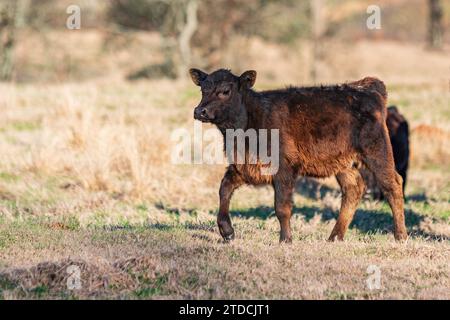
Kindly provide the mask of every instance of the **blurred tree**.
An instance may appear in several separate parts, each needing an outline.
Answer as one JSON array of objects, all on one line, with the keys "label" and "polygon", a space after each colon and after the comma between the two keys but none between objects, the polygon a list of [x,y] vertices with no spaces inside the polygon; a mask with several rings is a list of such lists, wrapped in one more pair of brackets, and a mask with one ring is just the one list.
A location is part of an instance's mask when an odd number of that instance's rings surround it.
[{"label": "blurred tree", "polygon": [[5,0],[0,3],[0,80],[4,81],[8,81],[12,79],[14,68],[14,47],[16,39],[17,28],[24,24],[25,14],[27,6],[27,0],[20,0],[16,1],[12,0]]},{"label": "blurred tree", "polygon": [[311,78],[313,82],[317,81],[319,77],[319,70],[319,65],[323,59],[324,54],[323,49],[321,45],[323,36],[326,30],[325,7],[325,0],[311,0],[311,17],[312,29],[313,47],[312,58],[313,62],[311,65]]},{"label": "blurred tree", "polygon": [[198,31],[194,36],[193,43],[198,50],[202,59],[201,64],[204,68],[211,69],[218,67],[222,62],[224,50],[234,34],[239,31],[245,33],[245,28],[251,27],[252,21],[258,15],[257,11],[261,6],[258,0],[249,0],[245,1],[239,0],[203,0],[199,10],[199,18],[201,22]]},{"label": "blurred tree", "polygon": [[111,0],[111,4],[108,10],[108,16],[109,20],[115,23],[123,28],[156,31],[168,30],[167,25],[169,24],[168,17],[171,16],[170,9],[171,9],[170,5],[172,1],[158,0]]},{"label": "blurred tree", "polygon": [[197,32],[194,36],[193,43],[203,58],[201,62],[206,68],[213,69],[221,64],[225,50],[234,35],[255,36],[278,43],[293,44],[302,36],[309,36],[310,29],[309,20],[309,1],[285,0],[202,0],[199,11],[199,27]]},{"label": "blurred tree", "polygon": [[112,0],[112,4],[109,11],[109,18],[121,27],[151,31],[159,31],[163,38],[163,48],[166,59],[162,64],[154,66],[147,66],[128,77],[134,79],[141,77],[158,77],[162,76],[173,77],[187,77],[187,69],[192,60],[191,45],[191,40],[197,29],[198,23],[197,17],[199,0]]},{"label": "blurred tree", "polygon": [[135,29],[160,32],[163,39],[163,50],[166,57],[166,61],[154,67],[147,67],[130,76],[134,78],[155,72],[154,77],[158,76],[156,71],[168,71],[174,69],[177,76],[184,76],[188,65],[194,64],[209,69],[217,68],[223,61],[223,55],[232,37],[237,34],[260,36],[268,40],[279,42],[295,42],[300,36],[308,33],[310,29],[308,12],[309,2],[301,2],[294,0],[110,0],[111,4],[108,14],[109,19],[121,28],[128,29]]},{"label": "blurred tree", "polygon": [[7,1],[0,4],[0,72],[0,80],[10,80],[12,76],[13,68],[13,51],[15,40],[16,19],[17,3],[13,1]]},{"label": "blurred tree", "polygon": [[428,40],[430,47],[438,49],[442,48],[443,28],[443,9],[442,4],[440,0],[429,0],[429,36]]},{"label": "blurred tree", "polygon": [[178,45],[181,58],[181,62],[178,69],[178,77],[188,76],[186,71],[192,63],[191,40],[198,27],[198,20],[197,16],[198,12],[198,0],[187,0],[186,7],[186,17],[185,22],[181,23],[179,27]]}]

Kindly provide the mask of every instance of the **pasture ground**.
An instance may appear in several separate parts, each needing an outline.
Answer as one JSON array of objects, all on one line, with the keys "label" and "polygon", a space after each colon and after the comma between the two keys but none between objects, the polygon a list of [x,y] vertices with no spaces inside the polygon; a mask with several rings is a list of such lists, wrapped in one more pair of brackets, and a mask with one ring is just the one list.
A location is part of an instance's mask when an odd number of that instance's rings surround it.
[{"label": "pasture ground", "polygon": [[[278,224],[273,211],[273,191],[269,188],[241,188],[232,200],[233,220],[238,239],[229,244],[222,243],[215,224],[220,179],[224,171],[224,166],[172,165],[170,159],[173,142],[169,139],[174,129],[193,127],[192,111],[200,96],[198,89],[188,82],[153,81],[127,82],[113,76],[79,83],[47,84],[0,84],[0,295],[1,299],[44,298],[117,298],[132,299],[163,298],[212,299],[281,298],[356,299],[450,299],[450,119],[448,77],[448,54],[431,53],[398,45],[367,42],[354,47],[354,53],[360,60],[363,52],[384,52],[392,57],[388,62],[369,58],[358,65],[364,66],[351,80],[359,78],[376,69],[388,85],[390,104],[396,104],[411,123],[412,160],[406,195],[406,216],[410,239],[404,244],[395,243],[391,230],[392,217],[386,203],[365,200],[360,206],[344,243],[329,243],[325,241],[330,233],[339,208],[339,193],[334,179],[319,182],[298,183],[293,218],[294,244],[278,245]],[[73,265],[80,269],[81,288],[69,291],[67,268]],[[381,283],[380,289],[370,290],[367,285],[369,265],[380,269]],[[348,52],[336,51],[333,57],[345,68],[344,60],[355,61]],[[280,82],[261,77],[258,89],[280,86]],[[339,79],[342,75],[337,74],[329,78]]]}]

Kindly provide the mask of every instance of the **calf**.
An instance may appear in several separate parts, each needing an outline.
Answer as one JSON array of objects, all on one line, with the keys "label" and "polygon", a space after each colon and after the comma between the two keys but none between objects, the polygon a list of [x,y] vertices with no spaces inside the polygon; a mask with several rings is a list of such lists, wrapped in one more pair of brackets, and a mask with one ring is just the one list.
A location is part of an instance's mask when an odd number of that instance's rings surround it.
[{"label": "calf", "polygon": [[[407,173],[409,162],[409,128],[408,123],[405,118],[401,115],[396,106],[390,106],[388,109],[386,122],[392,146],[393,153],[396,171],[400,174],[403,180],[402,189],[404,194],[407,177]],[[383,195],[372,173],[366,169],[362,169],[361,172],[368,188],[375,199],[381,200],[383,199]]]},{"label": "calf", "polygon": [[[396,173],[386,122],[386,104],[387,94],[385,86],[380,80],[369,77],[356,82],[333,86],[307,87],[291,87],[286,89],[258,92],[252,90],[256,79],[256,71],[246,71],[239,77],[226,70],[219,70],[209,74],[197,69],[191,69],[190,74],[194,83],[201,87],[202,97],[200,104],[194,109],[194,119],[215,124],[225,137],[227,129],[242,130],[279,129],[279,166],[277,172],[270,175],[263,175],[261,163],[251,163],[246,160],[257,155],[247,154],[243,164],[229,164],[220,187],[220,204],[217,220],[220,233],[226,241],[234,238],[234,232],[229,214],[229,205],[232,194],[236,189],[244,184],[256,185],[263,184],[272,184],[275,194],[275,211],[281,227],[280,242],[292,242],[292,236],[290,224],[293,202],[292,198],[295,180],[300,175],[322,178],[335,175],[342,191],[342,202],[337,222],[329,238],[330,241],[343,240],[346,232],[365,189],[364,181],[358,169],[363,164],[373,172],[389,203],[394,216],[394,235],[397,240],[407,239],[403,208],[402,177]],[[250,149],[246,147],[245,153],[251,153]]]},{"label": "calf", "polygon": [[403,178],[403,192],[405,191],[405,187],[407,178],[407,172],[409,164],[409,128],[408,123],[395,106],[390,106],[388,109],[387,119],[386,121],[392,146],[394,159],[396,170]]}]

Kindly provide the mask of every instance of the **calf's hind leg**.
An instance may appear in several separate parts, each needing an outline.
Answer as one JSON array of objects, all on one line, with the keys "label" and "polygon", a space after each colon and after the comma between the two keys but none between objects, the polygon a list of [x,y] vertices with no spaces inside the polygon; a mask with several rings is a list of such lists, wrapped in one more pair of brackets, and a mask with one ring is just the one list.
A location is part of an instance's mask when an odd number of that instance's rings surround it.
[{"label": "calf's hind leg", "polygon": [[357,207],[364,193],[365,189],[364,181],[359,171],[355,168],[351,168],[336,175],[336,178],[341,188],[342,194],[342,199],[341,206],[337,222],[329,238],[329,241],[335,241],[336,239],[342,241],[349,226],[352,220]]},{"label": "calf's hind leg", "polygon": [[290,222],[291,217],[292,213],[293,201],[293,192],[295,180],[292,178],[288,178],[284,177],[282,178],[276,177],[273,182],[274,191],[275,195],[275,212],[280,224],[280,243],[292,243],[292,236]]},{"label": "calf's hind leg", "polygon": [[402,187],[402,177],[396,172],[394,168],[386,164],[380,163],[380,159],[376,158],[370,158],[365,160],[367,164],[374,172],[377,182],[390,206],[393,214],[394,226],[394,233],[395,239],[399,241],[406,240],[407,236],[404,213],[404,201]]},{"label": "calf's hind leg", "polygon": [[402,187],[402,177],[396,172],[392,149],[386,127],[380,127],[369,127],[364,129],[372,131],[371,132],[373,136],[375,132],[379,132],[377,142],[363,146],[365,153],[363,160],[370,171],[372,171],[375,176],[375,178],[391,208],[393,214],[394,226],[394,233],[395,239],[399,241],[407,239],[407,233],[405,224],[404,209],[404,201]]}]

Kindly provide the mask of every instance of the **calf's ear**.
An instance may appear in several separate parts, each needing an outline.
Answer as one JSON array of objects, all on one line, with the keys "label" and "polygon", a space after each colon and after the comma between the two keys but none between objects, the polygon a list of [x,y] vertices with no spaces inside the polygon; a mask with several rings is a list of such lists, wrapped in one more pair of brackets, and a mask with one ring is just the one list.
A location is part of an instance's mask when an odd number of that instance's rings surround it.
[{"label": "calf's ear", "polygon": [[198,86],[200,86],[200,83],[207,78],[208,74],[200,70],[194,68],[189,70],[190,75],[193,82]]},{"label": "calf's ear", "polygon": [[253,87],[255,83],[257,74],[257,72],[253,70],[251,70],[243,73],[239,78],[239,80],[240,88],[247,89],[249,89]]}]

